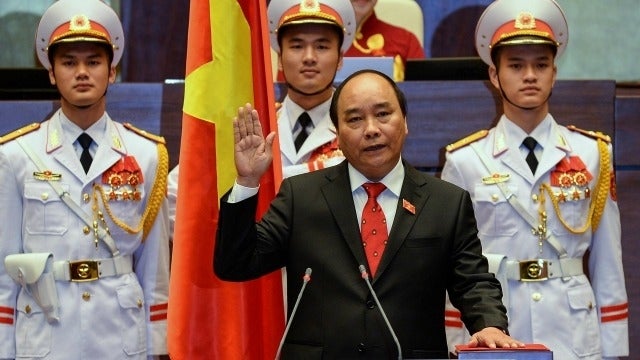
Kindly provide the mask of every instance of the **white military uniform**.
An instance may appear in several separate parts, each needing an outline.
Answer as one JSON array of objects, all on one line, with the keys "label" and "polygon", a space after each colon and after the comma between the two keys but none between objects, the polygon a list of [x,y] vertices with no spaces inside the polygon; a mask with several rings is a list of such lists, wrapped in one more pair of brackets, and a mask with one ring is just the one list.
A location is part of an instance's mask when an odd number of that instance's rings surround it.
[{"label": "white military uniform", "polygon": [[[282,106],[277,113],[278,134],[279,138],[282,165],[284,178],[294,175],[305,173],[321,167],[327,167],[340,163],[344,158],[340,152],[328,149],[329,152],[322,159],[318,159],[317,152],[319,148],[336,140],[336,130],[330,119],[329,114],[330,99],[312,109],[307,111],[313,122],[313,129],[297,153],[294,144],[294,139],[300,130],[298,125],[296,129],[297,119],[305,110],[295,103],[287,96],[284,100]],[[309,164],[310,160],[316,164]]]},{"label": "white military uniform", "polygon": [[[169,262],[167,206],[166,198],[162,198],[159,212],[144,241],[142,230],[130,234],[114,222],[111,215],[135,230],[141,222],[158,172],[157,143],[136,133],[113,121],[106,114],[86,131],[94,139],[93,161],[87,175],[82,168],[75,139],[82,131],[59,111],[35,130],[0,146],[0,218],[4,219],[0,231],[0,258],[22,253],[51,253],[56,264],[54,282],[59,304],[58,319],[50,322],[31,294],[9,277],[4,266],[0,268],[0,358],[87,359],[145,359],[150,354],[166,354],[166,309],[168,300]],[[58,183],[83,210],[99,222],[103,219],[111,234],[122,257],[133,260],[129,272],[101,277],[93,281],[77,282],[59,278],[70,273],[67,261],[86,260],[102,260],[102,267],[114,257],[103,241],[95,241],[94,231],[76,216],[54,191],[47,177]],[[136,164],[142,176],[141,183],[136,186],[124,184],[119,188],[114,188],[106,174],[127,176],[132,169],[125,164]],[[18,142],[25,145],[40,158],[47,171],[39,170]],[[115,197],[106,205],[100,200],[100,190]],[[128,190],[129,199],[122,198]],[[95,205],[103,216],[98,216]]]},{"label": "white military uniform", "polygon": [[[504,116],[486,136],[479,139],[468,139],[471,144],[447,153],[442,178],[469,191],[472,197],[484,253],[490,258],[502,259],[493,270],[502,281],[508,310],[510,335],[526,343],[541,343],[552,349],[555,359],[596,359],[628,355],[628,309],[621,255],[621,234],[619,212],[615,199],[611,150],[609,145],[607,155],[609,161],[604,170],[605,178],[600,179],[600,156],[595,139],[558,125],[550,114],[531,134],[543,148],[537,155],[539,164],[534,177],[526,162],[524,150],[519,146],[527,134]],[[542,205],[547,214],[546,227],[566,251],[568,259],[575,259],[567,272],[581,273],[581,260],[588,252],[588,277],[583,274],[561,277],[559,255],[546,240],[540,248],[539,237],[532,232],[532,228],[515,210],[498,186],[498,182],[504,184],[527,212],[540,222],[539,211]],[[596,196],[598,180],[611,183],[612,189],[607,193],[601,218],[596,231],[591,226],[583,233],[573,233],[560,222],[559,215],[563,217],[570,229],[579,230],[590,218],[590,207]],[[550,279],[534,281],[518,280],[519,261],[545,258],[550,265]],[[455,319],[455,308],[449,307],[447,329],[450,345],[468,342],[468,337],[460,321]],[[591,179],[584,185],[566,182],[564,187],[556,181],[561,178],[567,180],[572,172],[566,170],[570,159],[574,175],[580,160],[587,168],[577,172]],[[541,196],[540,187],[547,183],[558,200],[558,211],[554,210],[550,195],[546,192]],[[475,152],[474,147],[484,156],[485,161]],[[491,172],[482,162],[490,162]]]},{"label": "white military uniform", "polygon": [[[336,130],[331,121],[329,115],[330,99],[307,111],[313,122],[313,129],[301,147],[299,152],[295,150],[294,140],[300,130],[300,125],[296,124],[298,118],[305,110],[295,103],[287,96],[283,101],[282,106],[277,112],[278,120],[278,132],[284,178],[338,164],[345,159],[338,148],[336,138]],[[343,40],[340,50],[343,54],[351,45],[356,29],[355,13],[350,2],[341,0],[303,1],[297,0],[282,0],[270,2],[268,10],[270,45],[278,53],[282,53],[278,41],[278,33],[283,27],[304,24],[324,24],[339,27],[343,32]]]}]

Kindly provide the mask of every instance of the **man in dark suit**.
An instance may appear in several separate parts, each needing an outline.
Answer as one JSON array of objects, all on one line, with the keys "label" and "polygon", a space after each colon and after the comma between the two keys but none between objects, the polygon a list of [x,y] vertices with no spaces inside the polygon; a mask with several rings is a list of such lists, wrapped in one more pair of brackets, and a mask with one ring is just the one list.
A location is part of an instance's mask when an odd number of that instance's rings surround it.
[{"label": "man in dark suit", "polygon": [[[505,334],[507,322],[500,284],[487,270],[487,263],[481,252],[472,205],[468,193],[455,186],[419,172],[401,159],[401,151],[408,130],[406,120],[406,100],[391,78],[372,70],[365,70],[348,77],[334,92],[330,112],[346,161],[336,166],[284,180],[277,196],[260,222],[255,223],[258,186],[261,176],[271,164],[274,133],[263,136],[257,112],[248,104],[240,109],[234,122],[235,160],[238,175],[232,191],[222,198],[214,260],[215,273],[222,279],[234,281],[250,280],[281,268],[287,267],[288,304],[291,325],[282,350],[282,358],[316,359],[446,358],[448,354],[444,328],[445,290],[449,291],[452,302],[461,310],[464,322],[473,334],[470,345],[510,348],[524,345]],[[301,282],[300,278],[307,268],[313,269],[313,280],[306,286],[294,317],[292,312]],[[388,328],[382,311],[359,270],[361,264],[373,275],[372,286],[393,330]],[[376,200],[369,199],[364,187],[377,183],[385,184]],[[368,216],[381,211],[383,220],[374,225]],[[360,230],[372,226],[362,238]]]}]

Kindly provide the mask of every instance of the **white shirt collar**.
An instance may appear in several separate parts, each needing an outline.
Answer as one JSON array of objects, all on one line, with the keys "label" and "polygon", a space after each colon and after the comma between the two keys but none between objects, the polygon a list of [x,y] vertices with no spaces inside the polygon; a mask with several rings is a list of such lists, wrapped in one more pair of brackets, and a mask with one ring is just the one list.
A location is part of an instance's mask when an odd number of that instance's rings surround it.
[{"label": "white shirt collar", "polygon": [[287,96],[283,101],[286,105],[285,107],[287,112],[289,123],[290,129],[294,131],[298,118],[303,112],[307,112],[311,118],[314,128],[318,126],[318,123],[328,115],[331,102],[331,98],[309,110],[304,109],[294,102]]},{"label": "white shirt collar", "polygon": [[[399,197],[403,182],[405,173],[404,167],[402,163],[402,158],[400,158],[394,168],[382,179],[379,182],[384,184],[396,197]],[[348,164],[348,170],[352,193],[358,189],[362,189],[362,185],[365,183],[370,182],[367,178],[350,164]]]}]

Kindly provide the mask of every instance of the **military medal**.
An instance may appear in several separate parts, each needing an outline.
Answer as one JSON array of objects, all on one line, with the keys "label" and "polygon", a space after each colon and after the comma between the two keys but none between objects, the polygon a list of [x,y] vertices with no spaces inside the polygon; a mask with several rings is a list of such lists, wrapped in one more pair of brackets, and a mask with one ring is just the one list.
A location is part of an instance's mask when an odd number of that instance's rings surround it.
[{"label": "military medal", "polygon": [[133,156],[125,156],[106,171],[102,174],[102,183],[110,186],[110,189],[107,193],[109,201],[141,201],[141,194],[139,190],[137,190],[137,186],[143,182],[143,176],[140,168]]},{"label": "military medal", "polygon": [[578,156],[570,156],[572,157],[562,159],[551,173],[550,178],[550,185],[561,188],[559,192],[554,193],[556,200],[560,202],[572,201],[576,201],[590,198],[591,194],[588,184],[593,178],[592,174],[587,170],[585,165]]}]

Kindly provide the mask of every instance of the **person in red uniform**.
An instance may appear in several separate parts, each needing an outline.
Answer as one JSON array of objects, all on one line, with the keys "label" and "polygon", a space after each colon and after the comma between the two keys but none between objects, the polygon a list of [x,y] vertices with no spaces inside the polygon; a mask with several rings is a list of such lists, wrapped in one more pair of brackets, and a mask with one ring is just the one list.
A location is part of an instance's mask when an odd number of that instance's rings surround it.
[{"label": "person in red uniform", "polygon": [[374,8],[378,0],[351,0],[356,15],[357,29],[355,37],[351,46],[344,55],[347,56],[357,57],[366,56],[388,56],[394,58],[394,80],[399,81],[404,80],[404,71],[407,59],[420,59],[425,58],[424,50],[418,38],[411,32],[404,28],[393,25],[380,20],[376,15]]}]

